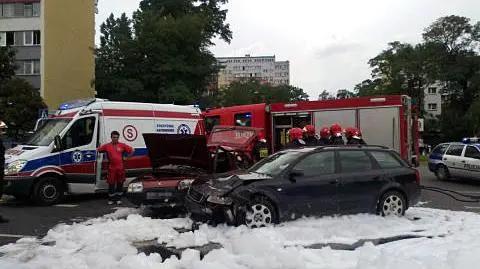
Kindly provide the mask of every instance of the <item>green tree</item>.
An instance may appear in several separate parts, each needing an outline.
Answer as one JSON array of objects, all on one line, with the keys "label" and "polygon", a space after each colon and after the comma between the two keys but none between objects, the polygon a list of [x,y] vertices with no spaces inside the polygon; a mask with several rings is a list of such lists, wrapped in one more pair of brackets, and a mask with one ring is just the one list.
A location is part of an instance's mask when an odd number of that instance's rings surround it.
[{"label": "green tree", "polygon": [[7,46],[0,46],[0,83],[5,80],[10,78],[14,76],[16,67],[15,64],[15,51],[9,47]]},{"label": "green tree", "polygon": [[301,88],[293,86],[287,85],[272,86],[268,84],[263,84],[254,79],[251,79],[246,81],[237,81],[230,84],[227,88],[223,90],[220,100],[221,104],[225,106],[230,106],[265,102],[270,103],[294,101],[307,101],[309,96]]},{"label": "green tree", "polygon": [[8,131],[10,135],[17,137],[24,132],[32,130],[38,117],[38,110],[46,108],[46,107],[39,93],[33,86],[23,79],[14,77],[7,79],[0,83],[0,118],[6,122],[8,126]]},{"label": "green tree", "polygon": [[[103,41],[97,52],[99,66],[96,71],[96,85],[100,96],[115,100],[132,98],[136,101],[155,102],[174,102],[180,104],[190,104],[202,96],[211,75],[218,71],[215,58],[208,49],[213,44],[212,39],[219,36],[223,41],[231,42],[232,34],[229,25],[225,23],[227,11],[221,8],[227,0],[203,0],[199,1],[187,0],[166,1],[150,0],[143,0],[130,21],[124,14],[121,18],[115,19],[112,14],[101,27]],[[126,89],[115,89],[110,85],[123,85]],[[127,82],[133,82],[137,88],[136,92]],[[126,93],[126,95],[116,95],[117,91]]]}]

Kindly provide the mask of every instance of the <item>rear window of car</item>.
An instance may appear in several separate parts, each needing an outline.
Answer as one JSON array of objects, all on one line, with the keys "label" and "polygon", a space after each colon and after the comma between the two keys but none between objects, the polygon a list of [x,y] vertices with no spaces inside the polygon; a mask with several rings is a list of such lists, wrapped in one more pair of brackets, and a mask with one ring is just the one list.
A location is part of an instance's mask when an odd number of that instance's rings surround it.
[{"label": "rear window of car", "polygon": [[373,165],[372,161],[368,155],[364,151],[358,150],[353,151],[353,150],[343,150],[339,151],[340,163],[342,168],[342,172],[346,173],[355,172],[360,172],[369,171],[373,169]]},{"label": "rear window of car", "polygon": [[439,144],[441,145],[437,145],[432,151],[432,153],[439,154],[444,154],[449,145],[450,144]]},{"label": "rear window of car", "polygon": [[464,146],[465,145],[450,145],[446,153],[448,155],[457,156],[461,156]]},{"label": "rear window of car", "polygon": [[395,168],[399,168],[404,166],[391,152],[383,151],[370,151],[370,153],[374,158],[382,169]]},{"label": "rear window of car", "polygon": [[472,158],[476,157],[478,155],[479,151],[476,147],[472,146],[467,146],[467,148],[465,152],[465,157]]}]

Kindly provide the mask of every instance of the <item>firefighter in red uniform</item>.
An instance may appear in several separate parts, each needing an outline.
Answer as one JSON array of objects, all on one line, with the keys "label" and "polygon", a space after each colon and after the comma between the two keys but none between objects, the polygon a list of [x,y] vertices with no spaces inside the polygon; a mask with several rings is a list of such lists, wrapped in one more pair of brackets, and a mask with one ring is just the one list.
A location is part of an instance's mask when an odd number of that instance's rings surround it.
[{"label": "firefighter in red uniform", "polygon": [[331,143],[330,136],[330,129],[327,127],[320,129],[320,139],[318,141],[319,145],[329,145]]},{"label": "firefighter in red uniform", "polygon": [[318,145],[318,139],[315,137],[316,133],[315,127],[312,125],[307,125],[303,128],[304,136],[304,140],[307,146],[314,146]]},{"label": "firefighter in red uniform", "polygon": [[302,129],[298,128],[293,128],[288,131],[290,142],[284,146],[284,149],[287,149],[298,148],[306,145],[305,141],[303,139],[303,133]]},{"label": "firefighter in red uniform", "polygon": [[[119,142],[119,134],[116,130],[111,133],[111,142],[103,145],[96,149],[99,152],[104,152],[108,154],[109,165],[107,181],[109,185],[109,199],[108,204],[113,204],[115,200],[116,204],[121,204],[121,197],[123,194],[123,185],[125,181],[125,172],[123,162],[128,158],[132,156],[134,152],[133,148],[123,143]],[[125,152],[129,153],[127,157],[123,159],[123,153]]]},{"label": "firefighter in red uniform", "polygon": [[330,128],[330,132],[331,136],[330,140],[332,145],[344,145],[345,143],[342,137],[342,129],[340,125],[338,124],[333,124]]},{"label": "firefighter in red uniform", "polygon": [[346,144],[352,144],[353,134],[356,130],[356,128],[352,127],[347,127],[345,130],[345,136],[347,141]]},{"label": "firefighter in red uniform", "polygon": [[267,143],[265,136],[263,132],[259,132],[257,135],[253,150],[253,154],[254,162],[255,163],[268,156],[269,155]]}]

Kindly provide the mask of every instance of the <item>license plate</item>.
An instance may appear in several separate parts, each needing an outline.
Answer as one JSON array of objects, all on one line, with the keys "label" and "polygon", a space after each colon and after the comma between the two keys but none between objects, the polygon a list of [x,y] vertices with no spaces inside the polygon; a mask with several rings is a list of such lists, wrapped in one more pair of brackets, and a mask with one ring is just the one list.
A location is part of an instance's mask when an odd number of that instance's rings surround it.
[{"label": "license plate", "polygon": [[267,157],[268,155],[268,149],[264,148],[262,149],[260,149],[260,157],[263,158]]},{"label": "license plate", "polygon": [[149,199],[155,199],[164,198],[168,198],[173,196],[173,194],[168,192],[147,192],[146,194],[146,198]]}]

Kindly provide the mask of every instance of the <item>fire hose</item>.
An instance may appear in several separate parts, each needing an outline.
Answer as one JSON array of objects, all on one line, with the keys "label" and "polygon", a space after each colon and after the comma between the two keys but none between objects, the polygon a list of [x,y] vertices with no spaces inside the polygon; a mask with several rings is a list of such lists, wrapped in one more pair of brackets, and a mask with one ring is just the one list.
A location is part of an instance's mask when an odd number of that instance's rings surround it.
[{"label": "fire hose", "polygon": [[[420,185],[421,190],[426,190],[440,193],[450,197],[451,198],[457,201],[461,202],[472,203],[476,203],[480,202],[480,195],[471,195],[463,194],[459,192],[451,190],[435,187],[426,186]],[[455,197],[455,195],[463,197],[470,199],[471,200],[468,200],[460,198]]]}]

